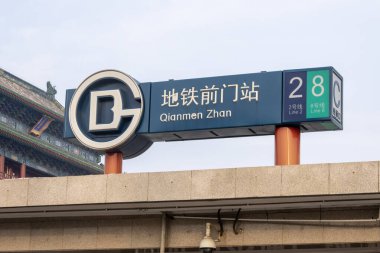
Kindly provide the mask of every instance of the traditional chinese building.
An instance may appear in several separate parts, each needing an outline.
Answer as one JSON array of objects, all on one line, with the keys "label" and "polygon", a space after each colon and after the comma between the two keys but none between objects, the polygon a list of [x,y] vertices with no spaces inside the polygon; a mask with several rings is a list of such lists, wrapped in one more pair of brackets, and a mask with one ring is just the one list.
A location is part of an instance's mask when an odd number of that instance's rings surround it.
[{"label": "traditional chinese building", "polygon": [[69,141],[63,139],[63,130],[64,108],[55,98],[56,90],[48,81],[46,92],[5,71],[0,68],[0,179],[5,178],[24,177],[57,176],[99,174],[103,172],[103,167],[98,164],[100,160],[100,155],[76,143]]}]

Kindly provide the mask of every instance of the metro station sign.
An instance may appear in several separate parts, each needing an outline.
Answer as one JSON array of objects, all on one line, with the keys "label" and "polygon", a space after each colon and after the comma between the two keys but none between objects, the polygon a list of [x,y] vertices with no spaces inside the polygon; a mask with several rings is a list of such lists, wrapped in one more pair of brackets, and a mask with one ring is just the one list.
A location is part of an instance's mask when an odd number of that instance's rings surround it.
[{"label": "metro station sign", "polygon": [[[328,130],[342,129],[343,125],[342,110],[343,103],[342,96],[342,77],[332,68],[321,68],[319,69],[314,69],[296,70],[284,71],[283,94],[283,123],[301,123],[301,126],[311,131]],[[312,124],[312,122],[321,122],[321,124]]]},{"label": "metro station sign", "polygon": [[67,90],[64,134],[65,138],[75,138],[87,147],[105,152],[122,152],[125,158],[131,158],[144,152],[155,141],[171,141],[263,135],[274,134],[275,127],[284,125],[299,126],[303,132],[338,130],[343,128],[343,78],[331,67],[313,69],[293,70],[236,75],[156,82],[139,83],[131,77],[121,72],[112,70],[101,71],[89,77],[75,90]]},{"label": "metro station sign", "polygon": [[151,83],[150,127],[149,134],[168,140],[241,136],[259,134],[269,134],[274,130],[273,126],[281,123],[282,72],[268,72],[262,73],[226,76],[183,80]]}]

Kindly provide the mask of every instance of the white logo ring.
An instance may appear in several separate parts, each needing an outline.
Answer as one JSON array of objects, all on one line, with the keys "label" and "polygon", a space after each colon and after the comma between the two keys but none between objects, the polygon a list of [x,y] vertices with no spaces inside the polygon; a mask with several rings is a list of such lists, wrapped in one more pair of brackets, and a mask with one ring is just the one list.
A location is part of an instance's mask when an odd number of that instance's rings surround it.
[{"label": "white logo ring", "polygon": [[[126,142],[135,132],[141,120],[143,111],[143,100],[142,93],[138,85],[134,79],[128,75],[119,71],[113,70],[105,70],[96,73],[90,76],[83,81],[75,92],[70,103],[69,110],[69,122],[74,135],[82,144],[89,148],[96,150],[104,151],[116,148]],[[87,88],[97,81],[101,80],[107,78],[111,78],[116,79],[120,81],[128,87],[132,92],[135,99],[140,99],[141,103],[141,106],[136,114],[132,118],[131,122],[128,128],[119,136],[111,141],[101,142],[94,141],[83,134],[79,127],[76,116],[78,108],[78,104],[80,99]]]}]

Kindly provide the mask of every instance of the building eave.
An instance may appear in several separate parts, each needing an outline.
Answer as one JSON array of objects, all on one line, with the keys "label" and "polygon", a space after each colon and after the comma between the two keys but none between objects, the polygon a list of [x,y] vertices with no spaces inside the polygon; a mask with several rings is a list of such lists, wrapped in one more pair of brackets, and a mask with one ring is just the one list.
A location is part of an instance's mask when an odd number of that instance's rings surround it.
[{"label": "building eave", "polygon": [[64,121],[64,116],[63,114],[59,114],[42,106],[34,101],[24,97],[20,96],[17,93],[2,86],[0,86],[0,92],[26,105],[36,109],[38,111],[39,111],[44,114],[62,122]]},{"label": "building eave", "polygon": [[15,99],[20,102],[37,110],[55,119],[63,122],[64,116],[64,108],[58,101],[53,98],[49,97],[47,93],[41,89],[33,85],[10,73],[0,68],[0,92]]},{"label": "building eave", "polygon": [[83,169],[90,173],[95,174],[102,174],[103,170],[101,166],[88,161],[78,156],[63,150],[59,150],[54,146],[28,134],[21,133],[13,129],[2,123],[0,123],[0,133],[11,138],[31,147],[36,148],[48,153],[59,160],[63,160],[68,163],[78,166]]}]

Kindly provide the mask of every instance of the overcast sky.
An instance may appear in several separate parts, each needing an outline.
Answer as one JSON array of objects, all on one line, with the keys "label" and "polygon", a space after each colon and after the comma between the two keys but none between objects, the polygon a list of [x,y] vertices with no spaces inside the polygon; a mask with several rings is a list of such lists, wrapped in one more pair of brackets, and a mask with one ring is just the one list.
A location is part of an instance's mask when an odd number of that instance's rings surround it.
[{"label": "overcast sky", "polygon": [[[45,90],[47,80],[51,81],[58,91],[57,98],[64,105],[65,89],[75,88],[90,74],[103,69],[117,69],[129,74],[141,82],[249,73],[290,69],[329,66],[335,67],[344,78],[344,131],[303,134],[301,138],[301,164],[379,160],[380,128],[380,81],[380,1],[335,1],[331,0],[321,1],[173,1],[102,1],[0,0],[0,67],[25,80]],[[124,162],[124,172],[133,172],[265,166],[274,164],[274,136],[267,136],[168,143],[156,143],[141,156]]]}]

